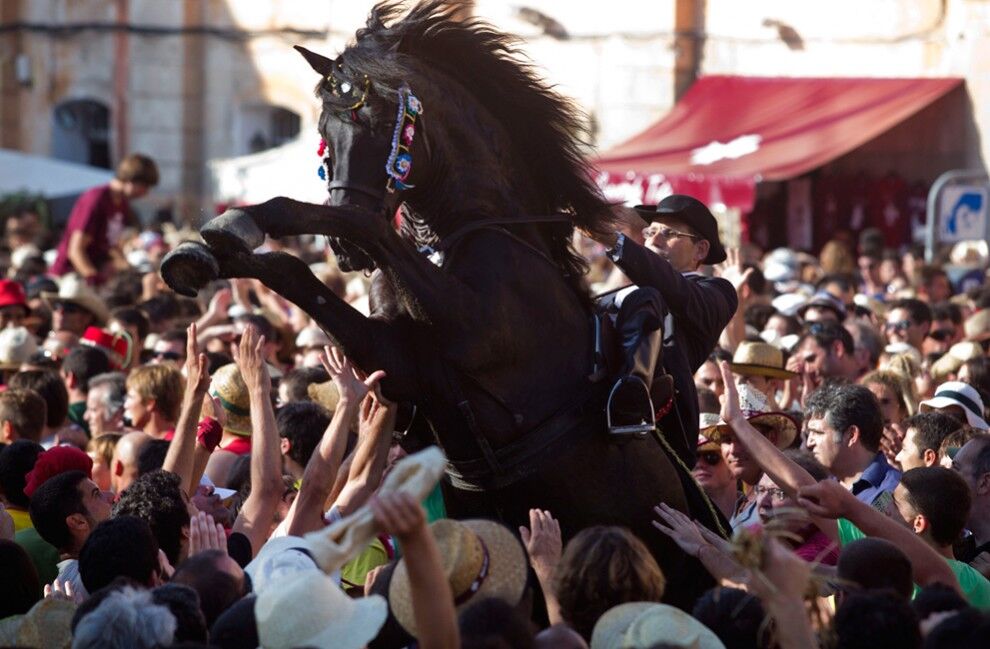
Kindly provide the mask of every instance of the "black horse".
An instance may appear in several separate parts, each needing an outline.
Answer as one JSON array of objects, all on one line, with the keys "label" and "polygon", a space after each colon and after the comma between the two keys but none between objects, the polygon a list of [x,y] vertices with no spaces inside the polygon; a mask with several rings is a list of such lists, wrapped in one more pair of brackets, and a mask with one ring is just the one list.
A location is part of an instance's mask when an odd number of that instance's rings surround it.
[{"label": "black horse", "polygon": [[[711,511],[687,505],[697,501],[697,487],[654,438],[620,441],[607,435],[603,412],[609,381],[593,381],[593,305],[582,280],[586,268],[569,244],[575,227],[594,232],[613,228],[611,208],[590,181],[581,152],[579,114],[520,61],[508,37],[481,23],[455,21],[452,7],[432,2],[417,6],[403,18],[395,5],[377,5],[352,44],[335,60],[298,48],[320,77],[316,93],[324,106],[318,127],[326,145],[327,205],[306,204],[284,198],[228,211],[201,228],[204,244],[181,245],[162,263],[163,278],[179,293],[192,294],[216,277],[254,277],[306,310],[360,368],[387,371],[383,389],[390,399],[415,404],[452,463],[444,496],[452,517],[493,516],[513,526],[527,523],[530,507],[546,508],[560,518],[565,537],[596,523],[628,526],[650,546],[669,579],[669,601],[686,606],[711,582],[703,569],[652,527],[652,507],[661,501],[711,523]],[[305,233],[327,235],[342,268],[372,270],[372,315],[367,318],[334,296],[299,259],[284,253],[253,254],[264,239]],[[391,217],[401,209],[401,229],[393,228]]]}]

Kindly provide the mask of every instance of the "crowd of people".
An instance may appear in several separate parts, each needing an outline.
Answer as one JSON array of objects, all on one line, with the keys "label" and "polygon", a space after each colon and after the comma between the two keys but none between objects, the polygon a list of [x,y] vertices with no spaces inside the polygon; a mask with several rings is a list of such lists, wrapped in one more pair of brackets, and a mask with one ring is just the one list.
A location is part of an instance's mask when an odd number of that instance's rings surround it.
[{"label": "crowd of people", "polygon": [[[678,335],[657,338],[664,346],[694,345],[682,360],[694,380],[670,393],[670,399],[696,394],[698,433],[692,474],[726,529],[713,531],[663,503],[642,515],[706,568],[717,584],[687,611],[664,604],[665,575],[643,541],[624,528],[600,525],[563,540],[555,512],[533,509],[528,526],[512,530],[495,521],[448,519],[437,479],[416,481],[429,459],[404,449],[395,431],[398,409],[379,390],[383,372],[355,367],[307,315],[256,281],[215,281],[195,299],[181,298],[164,286],[156,268],[182,233],[140,227],[128,205],[157,185],[155,162],[136,155],[125,158],[110,185],[84,193],[58,237],[27,208],[6,218],[0,291],[0,646],[35,647],[590,647],[595,648],[722,647],[981,647],[990,645],[990,357],[990,286],[959,290],[940,265],[925,265],[916,250],[890,251],[879,232],[840,233],[816,256],[789,250],[722,249],[717,236],[676,211],[618,211],[619,236],[602,244],[575,235],[575,247],[587,256],[590,286],[598,293],[630,284],[622,269],[646,251],[699,287],[714,287],[726,320],[710,333],[719,343],[700,354],[689,327],[693,316],[715,322],[704,302],[683,311],[666,295],[656,301],[657,328],[671,310]],[[297,255],[341,298],[367,313],[367,278],[341,273],[316,238],[266,242]],[[987,268],[977,245],[974,267]]]}]

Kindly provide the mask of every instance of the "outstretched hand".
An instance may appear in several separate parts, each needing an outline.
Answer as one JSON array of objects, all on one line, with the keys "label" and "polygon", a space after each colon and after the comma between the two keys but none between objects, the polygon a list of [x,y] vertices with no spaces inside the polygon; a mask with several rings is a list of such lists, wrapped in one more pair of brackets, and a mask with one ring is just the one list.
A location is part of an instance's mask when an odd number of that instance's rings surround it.
[{"label": "outstretched hand", "polygon": [[269,391],[271,387],[271,381],[264,355],[265,337],[260,335],[255,327],[247,324],[244,331],[239,345],[232,346],[234,360],[249,391],[256,390]]},{"label": "outstretched hand", "polygon": [[816,484],[804,486],[798,489],[798,503],[812,515],[817,517],[835,519],[847,517],[851,502],[857,501],[854,495],[839,483],[833,480],[822,480]]},{"label": "outstretched hand", "polygon": [[379,391],[379,383],[385,376],[385,372],[381,370],[376,371],[365,378],[351,363],[340,348],[333,346],[325,346],[321,361],[338,390],[341,399],[345,399],[355,404],[359,404],[369,392],[374,393],[377,400],[384,403]]},{"label": "outstretched hand", "polygon": [[398,492],[372,498],[369,503],[375,521],[383,532],[396,537],[401,543],[406,542],[427,530],[425,513],[421,505],[409,494]]},{"label": "outstretched hand", "polygon": [[190,519],[189,534],[189,557],[203,551],[214,549],[227,553],[227,538],[222,524],[216,522],[212,516],[204,512],[199,512]]},{"label": "outstretched hand", "polygon": [[560,524],[549,511],[532,508],[529,512],[530,522],[530,527],[520,526],[519,531],[534,571],[541,582],[548,580],[552,575],[561,558],[562,550],[562,542]]},{"label": "outstretched hand", "polygon": [[687,516],[663,503],[653,508],[661,520],[654,520],[652,523],[654,527],[669,537],[689,556],[698,557],[703,547],[709,545],[702,535],[697,524]]},{"label": "outstretched hand", "polygon": [[723,379],[724,387],[724,393],[722,398],[721,411],[722,420],[730,425],[739,418],[743,417],[739,404],[738,391],[728,362],[724,360],[719,362],[719,368]]},{"label": "outstretched hand", "polygon": [[206,355],[200,352],[197,340],[197,323],[191,323],[187,329],[186,358],[184,368],[186,378],[187,394],[203,396],[208,391],[211,378],[208,371],[208,361]]}]

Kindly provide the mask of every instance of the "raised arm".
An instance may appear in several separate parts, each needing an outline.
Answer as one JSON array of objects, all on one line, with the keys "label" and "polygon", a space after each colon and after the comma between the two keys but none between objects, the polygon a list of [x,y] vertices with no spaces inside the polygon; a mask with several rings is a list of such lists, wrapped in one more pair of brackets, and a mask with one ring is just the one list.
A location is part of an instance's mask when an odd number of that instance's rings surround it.
[{"label": "raised arm", "polygon": [[802,487],[799,491],[799,504],[813,515],[825,518],[844,518],[850,521],[866,535],[885,539],[893,543],[907,555],[912,564],[915,583],[922,587],[939,582],[949,585],[960,591],[958,581],[947,562],[932,548],[911,530],[869,505],[860,501],[847,489],[835,481],[825,480],[814,485]]},{"label": "raised arm", "polygon": [[184,369],[186,377],[185,389],[181,409],[174,436],[169,446],[162,469],[180,475],[183,490],[191,497],[195,493],[201,473],[196,474],[197,426],[202,406],[210,385],[210,377],[207,370],[208,363],[205,354],[200,353],[196,341],[197,326],[194,322],[187,329],[187,351]]},{"label": "raised arm", "polygon": [[438,547],[426,524],[425,511],[409,494],[396,493],[371,500],[370,505],[376,521],[383,531],[396,537],[401,545],[409,577],[409,585],[414,618],[416,623],[418,646],[422,649],[455,649],[460,647],[459,632],[451,587],[443,571]]},{"label": "raised arm", "polygon": [[396,404],[382,401],[373,395],[366,397],[361,404],[358,444],[349,468],[347,481],[334,503],[340,511],[341,515],[345,516],[364,504],[377,489],[381,482],[387,460],[396,418],[397,408]]},{"label": "raised arm", "polygon": [[252,428],[252,446],[250,460],[250,472],[251,490],[234,525],[234,530],[243,533],[250,540],[253,554],[257,553],[268,537],[283,487],[281,476],[281,460],[278,435],[271,398],[271,381],[264,358],[265,337],[259,336],[255,327],[249,326],[244,331],[240,345],[232,348],[236,362],[249,393]]},{"label": "raised arm", "polygon": [[[796,498],[799,487],[816,484],[815,478],[802,467],[788,457],[772,442],[749,423],[739,407],[738,394],[729,365],[725,360],[719,363],[725,387],[725,394],[723,399],[721,417],[730,426],[736,442],[742,444],[764,472],[790,497]],[[838,539],[837,525],[834,519],[812,516],[812,522],[833,541]]]},{"label": "raised arm", "polygon": [[323,528],[324,509],[346,449],[347,437],[352,426],[358,415],[361,402],[372,388],[384,377],[384,372],[375,372],[365,380],[361,380],[356,371],[339,348],[326,347],[323,362],[339,393],[338,405],[319,445],[311,457],[304,471],[301,488],[287,516],[286,524],[289,535],[300,535]]}]

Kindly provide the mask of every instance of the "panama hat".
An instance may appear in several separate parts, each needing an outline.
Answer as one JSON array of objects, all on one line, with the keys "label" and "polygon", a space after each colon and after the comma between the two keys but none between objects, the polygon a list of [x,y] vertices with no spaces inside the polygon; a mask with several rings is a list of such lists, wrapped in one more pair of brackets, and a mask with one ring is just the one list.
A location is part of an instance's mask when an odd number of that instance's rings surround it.
[{"label": "panama hat", "polygon": [[983,419],[984,405],[982,400],[976,389],[967,383],[959,381],[951,381],[938,385],[933,398],[923,401],[919,405],[923,412],[932,409],[939,409],[951,406],[961,407],[965,414],[968,424],[974,428],[983,431],[988,430],[988,423]]},{"label": "panama hat", "polygon": [[0,645],[15,647],[37,647],[47,649],[69,649],[72,643],[71,622],[77,608],[76,604],[65,600],[45,598],[36,603],[26,614],[13,616],[0,620]]},{"label": "panama hat", "polygon": [[[743,414],[749,422],[755,426],[768,426],[777,432],[776,445],[780,448],[787,448],[797,435],[798,427],[793,417],[785,412],[771,410],[768,398],[761,392],[745,384],[738,387],[739,406]],[[712,442],[721,443],[725,437],[731,433],[731,428],[727,423],[720,419],[718,423],[706,430],[706,435]]]},{"label": "panama hat", "polygon": [[388,607],[385,599],[377,595],[354,599],[345,594],[331,578],[319,571],[305,572],[296,578],[280,580],[273,586],[258,594],[254,609],[260,645],[268,649],[289,649],[302,646],[331,649],[359,649],[376,637],[387,617]]},{"label": "panama hat", "polygon": [[33,335],[25,327],[9,327],[0,331],[0,369],[4,370],[17,369],[37,351],[38,345]]},{"label": "panama hat", "polygon": [[219,368],[213,375],[209,391],[212,396],[219,399],[227,420],[224,430],[237,435],[250,436],[252,428],[250,417],[250,401],[247,387],[236,364],[230,363]]},{"label": "panama hat", "polygon": [[[461,611],[469,602],[495,596],[514,606],[521,599],[527,582],[527,559],[523,547],[509,529],[495,522],[484,520],[470,520],[460,521],[441,519],[431,524],[430,529],[439,547],[442,566],[453,593],[455,606]],[[389,589],[389,604],[395,618],[412,636],[417,635],[407,566],[403,558],[394,571]]]},{"label": "panama hat", "polygon": [[771,378],[789,379],[797,375],[796,373],[785,369],[783,354],[781,350],[771,344],[760,342],[741,342],[736,350],[730,363],[730,370],[735,374],[754,376],[763,376]]},{"label": "panama hat", "polygon": [[77,305],[90,312],[101,326],[109,319],[109,311],[104,302],[78,275],[70,274],[64,276],[60,281],[57,293],[46,291],[41,292],[41,299],[50,309],[54,309],[54,304],[58,302],[69,302]]},{"label": "panama hat", "polygon": [[725,649],[723,643],[713,632],[692,616],[672,606],[647,602],[631,602],[618,605],[607,611],[595,624],[589,649],[648,649],[659,644],[696,649]]}]

